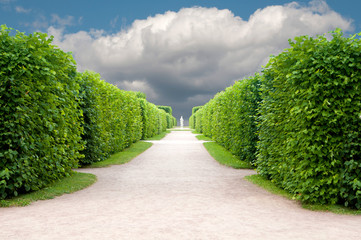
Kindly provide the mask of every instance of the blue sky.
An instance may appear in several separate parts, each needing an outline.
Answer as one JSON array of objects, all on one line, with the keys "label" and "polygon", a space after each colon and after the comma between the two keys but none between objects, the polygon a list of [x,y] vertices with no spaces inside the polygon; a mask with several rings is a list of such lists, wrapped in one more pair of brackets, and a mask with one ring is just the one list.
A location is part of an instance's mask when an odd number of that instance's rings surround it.
[{"label": "blue sky", "polygon": [[147,95],[149,101],[162,105],[171,105],[175,116],[179,118],[182,114],[185,119],[189,117],[192,106],[202,105],[217,93],[238,80],[255,73],[267,62],[269,55],[278,53],[288,46],[288,39],[300,35],[313,35],[322,34],[339,27],[349,34],[361,32],[361,0],[315,0],[311,1],[259,0],[249,1],[233,0],[200,0],[146,1],[140,0],[126,1],[104,0],[100,1],[88,0],[64,0],[60,1],[30,0],[0,0],[0,24],[4,24],[19,31],[29,33],[36,31],[45,32],[55,36],[54,43],[65,51],[71,51],[78,64],[79,71],[89,69],[100,73],[105,80],[127,90],[144,91]]}]

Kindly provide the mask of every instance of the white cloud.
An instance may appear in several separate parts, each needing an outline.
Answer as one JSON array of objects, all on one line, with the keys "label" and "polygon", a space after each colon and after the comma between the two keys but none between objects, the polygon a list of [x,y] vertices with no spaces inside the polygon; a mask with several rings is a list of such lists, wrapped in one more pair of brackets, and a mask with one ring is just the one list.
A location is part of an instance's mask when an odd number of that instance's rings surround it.
[{"label": "white cloud", "polygon": [[19,13],[28,13],[32,11],[31,9],[26,9],[21,6],[16,6],[15,9],[16,12]]},{"label": "white cloud", "polygon": [[51,22],[62,28],[63,27],[74,25],[74,18],[73,16],[69,16],[63,17],[63,18],[56,14],[52,14],[51,17],[52,17]]},{"label": "white cloud", "polygon": [[[288,47],[288,39],[300,35],[311,35],[322,34],[339,27],[346,31],[353,29],[351,22],[330,9],[325,1],[313,1],[307,6],[301,6],[295,2],[281,6],[270,6],[256,11],[247,21],[236,16],[228,10],[221,10],[214,8],[204,8],[198,7],[181,9],[178,13],[170,11],[142,20],[136,20],[129,29],[107,36],[103,31],[81,32],[66,34],[54,27],[49,28],[49,34],[55,35],[55,44],[59,46],[66,51],[72,51],[77,62],[80,70],[89,69],[99,72],[108,82],[117,83],[119,87],[129,90],[140,90],[148,93],[148,99],[157,104],[174,106],[174,113],[185,116],[189,115],[192,106],[204,104],[212,96],[217,92],[232,84],[236,80],[260,70],[261,66],[267,62],[270,54],[276,54]],[[62,25],[66,25],[72,22],[72,18],[66,18]],[[54,18],[59,23],[58,18]]]},{"label": "white cloud", "polygon": [[110,26],[113,28],[115,28],[117,24],[119,19],[119,15],[118,14],[115,18],[110,21]]},{"label": "white cloud", "polygon": [[23,23],[24,26],[30,27],[36,31],[40,31],[49,27],[48,21],[47,21],[46,17],[42,15],[38,15],[36,19],[32,22],[27,23]]}]

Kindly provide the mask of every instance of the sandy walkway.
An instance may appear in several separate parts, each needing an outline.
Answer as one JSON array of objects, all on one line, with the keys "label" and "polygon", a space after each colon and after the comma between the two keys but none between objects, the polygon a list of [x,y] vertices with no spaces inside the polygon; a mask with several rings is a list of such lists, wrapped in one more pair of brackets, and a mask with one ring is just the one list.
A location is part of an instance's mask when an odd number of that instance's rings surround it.
[{"label": "sandy walkway", "polygon": [[312,212],[301,208],[294,202],[272,195],[244,180],[243,176],[254,173],[250,170],[236,170],[222,166],[212,159],[199,141],[189,132],[173,132],[161,141],[155,143],[151,148],[128,164],[100,169],[82,169],[81,172],[90,172],[98,175],[98,182],[87,189],[51,200],[36,202],[29,206],[20,208],[0,208],[0,239],[109,239],[257,239],[361,239],[361,216],[340,216],[329,213]]}]

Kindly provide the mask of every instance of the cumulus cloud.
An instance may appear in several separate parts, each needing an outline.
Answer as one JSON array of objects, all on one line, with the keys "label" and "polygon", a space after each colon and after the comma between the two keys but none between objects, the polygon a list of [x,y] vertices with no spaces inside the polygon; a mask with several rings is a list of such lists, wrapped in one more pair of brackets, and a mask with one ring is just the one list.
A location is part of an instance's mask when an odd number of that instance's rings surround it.
[{"label": "cumulus cloud", "polygon": [[217,92],[233,84],[237,80],[257,72],[268,61],[269,55],[278,53],[288,46],[288,39],[300,35],[313,35],[322,34],[339,27],[346,31],[352,30],[352,22],[330,9],[325,1],[314,1],[305,7],[294,2],[286,5],[278,6],[270,6],[256,11],[246,20],[234,15],[231,11],[224,9],[195,7],[182,9],[177,12],[170,11],[141,20],[137,20],[127,29],[114,34],[106,34],[102,31],[79,32],[65,35],[62,29],[52,27],[48,29],[49,34],[54,35],[56,44],[66,51],[72,51],[80,71],[90,69],[100,73],[105,80],[127,90],[144,91],[148,96],[148,100],[157,104],[172,106],[175,116],[188,118],[193,106],[204,104]]}]

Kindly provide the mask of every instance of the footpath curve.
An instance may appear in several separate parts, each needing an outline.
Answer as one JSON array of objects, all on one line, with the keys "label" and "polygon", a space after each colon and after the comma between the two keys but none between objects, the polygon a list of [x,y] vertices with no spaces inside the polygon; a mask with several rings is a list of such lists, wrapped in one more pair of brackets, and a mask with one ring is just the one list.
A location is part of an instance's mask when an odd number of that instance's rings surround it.
[{"label": "footpath curve", "polygon": [[254,170],[236,170],[218,164],[207,152],[200,141],[190,131],[173,131],[160,141],[155,141],[152,147],[127,164],[97,169],[80,169],[79,171],[97,174],[98,181],[90,187],[75,193],[61,196],[51,200],[39,201],[25,207],[0,208],[0,239],[82,239],[188,239],[308,239],[349,239],[361,239],[361,216],[336,215],[331,213],[315,212],[303,209],[295,202],[273,195],[243,179],[247,175],[254,174]]}]

